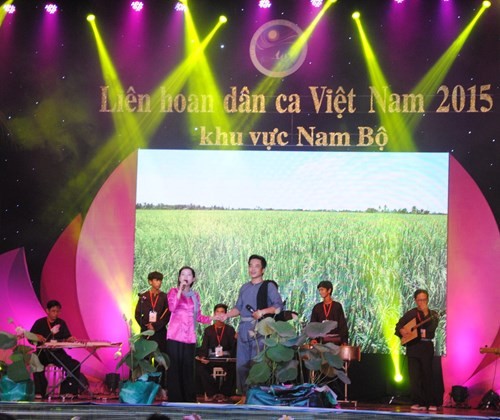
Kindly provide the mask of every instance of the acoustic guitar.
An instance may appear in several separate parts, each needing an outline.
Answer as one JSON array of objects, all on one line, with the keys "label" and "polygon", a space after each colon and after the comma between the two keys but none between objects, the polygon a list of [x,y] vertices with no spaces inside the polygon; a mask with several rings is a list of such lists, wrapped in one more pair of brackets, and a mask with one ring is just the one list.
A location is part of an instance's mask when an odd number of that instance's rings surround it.
[{"label": "acoustic guitar", "polygon": [[418,328],[423,325],[435,318],[439,316],[438,314],[434,314],[417,324],[416,318],[414,318],[407,323],[404,327],[405,329],[409,329],[411,333],[407,336],[405,337],[401,337],[401,345],[404,345],[418,337]]}]

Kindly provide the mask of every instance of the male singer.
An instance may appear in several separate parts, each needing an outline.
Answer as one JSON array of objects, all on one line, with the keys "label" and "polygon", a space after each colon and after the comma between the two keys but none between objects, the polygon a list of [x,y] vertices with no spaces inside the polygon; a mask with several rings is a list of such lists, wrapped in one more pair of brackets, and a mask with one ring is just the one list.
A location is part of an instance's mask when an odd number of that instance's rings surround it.
[{"label": "male singer", "polygon": [[[244,395],[247,389],[246,379],[247,379],[252,359],[257,355],[258,350],[256,341],[253,335],[254,329],[256,324],[263,316],[281,311],[283,306],[282,299],[276,287],[273,283],[269,282],[264,283],[263,276],[267,263],[264,257],[257,255],[250,255],[248,262],[248,272],[250,277],[250,281],[244,284],[240,289],[237,301],[235,307],[226,314],[222,315],[218,318],[224,321],[228,318],[240,315],[240,321],[238,329],[237,346],[237,360],[236,364],[237,374],[237,388]],[[262,285],[267,285],[267,303],[258,305],[258,292]],[[262,348],[263,344],[262,337],[259,337],[259,347]]]}]

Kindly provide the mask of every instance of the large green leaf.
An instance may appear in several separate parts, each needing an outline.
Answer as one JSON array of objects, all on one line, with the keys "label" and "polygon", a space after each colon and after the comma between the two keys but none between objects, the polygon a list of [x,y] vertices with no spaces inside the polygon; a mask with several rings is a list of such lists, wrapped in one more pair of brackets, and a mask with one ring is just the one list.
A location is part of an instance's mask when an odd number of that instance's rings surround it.
[{"label": "large green leaf", "polygon": [[304,365],[311,371],[316,371],[320,370],[321,366],[321,359],[319,358],[313,358],[311,359],[304,359]]},{"label": "large green leaf", "polygon": [[37,335],[29,331],[24,331],[24,337],[30,341],[35,343],[40,341]]},{"label": "large green leaf", "polygon": [[167,354],[159,351],[160,350],[158,350],[154,352],[154,359],[158,364],[162,366],[166,369],[170,366],[170,362],[169,358]]},{"label": "large green leaf", "polygon": [[276,322],[273,318],[269,317],[261,320],[261,321],[257,323],[256,327],[256,331],[260,334],[264,336],[268,336],[276,332],[275,327]]},{"label": "large green leaf", "polygon": [[0,349],[10,349],[16,346],[17,344],[17,338],[15,335],[4,332],[0,332]]},{"label": "large green leaf", "polygon": [[280,382],[286,382],[293,381],[297,379],[298,371],[298,361],[296,360],[290,360],[287,364],[283,366],[276,371],[276,377],[279,383]]},{"label": "large green leaf", "polygon": [[322,337],[330,333],[331,330],[337,328],[337,321],[326,321],[324,322],[312,322],[306,325],[304,330],[307,336],[310,338]]},{"label": "large green leaf", "polygon": [[30,374],[23,360],[18,360],[9,365],[8,368],[7,374],[10,379],[15,382],[19,382],[24,381],[30,379]]},{"label": "large green leaf", "polygon": [[343,361],[338,355],[331,353],[325,353],[323,354],[324,358],[329,365],[336,368],[337,369],[341,369],[343,366]]},{"label": "large green leaf", "polygon": [[308,341],[309,337],[306,336],[308,335],[302,334],[301,335],[294,337],[291,338],[282,342],[282,344],[288,347],[292,347],[294,346],[299,347],[303,345]]},{"label": "large green leaf", "polygon": [[246,382],[251,385],[254,384],[264,384],[270,379],[271,375],[271,370],[266,362],[260,362],[254,364],[251,368],[248,375]]},{"label": "large green leaf", "polygon": [[136,342],[134,348],[135,346],[134,358],[139,359],[143,359],[157,350],[158,346],[158,345],[155,341],[151,340],[150,340],[141,339]]},{"label": "large green leaf", "polygon": [[291,360],[294,358],[295,354],[294,350],[290,348],[286,347],[281,344],[279,344],[274,347],[271,347],[266,350],[266,354],[268,358],[275,362],[286,362]]},{"label": "large green leaf", "polygon": [[337,375],[340,380],[344,383],[347,384],[351,384],[351,382],[347,375],[341,370],[337,370]]},{"label": "large green leaf", "polygon": [[273,326],[275,330],[281,338],[287,338],[296,337],[297,334],[295,329],[290,323],[282,321],[277,321]]},{"label": "large green leaf", "polygon": [[269,347],[273,347],[277,345],[278,343],[278,342],[276,338],[272,336],[269,336],[265,338],[264,341],[265,346]]}]

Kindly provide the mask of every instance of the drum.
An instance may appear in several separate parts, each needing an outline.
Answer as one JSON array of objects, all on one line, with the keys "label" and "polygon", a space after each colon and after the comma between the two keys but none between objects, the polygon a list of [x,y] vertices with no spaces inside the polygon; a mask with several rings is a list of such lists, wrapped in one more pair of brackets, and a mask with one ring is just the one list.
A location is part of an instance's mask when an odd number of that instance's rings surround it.
[{"label": "drum", "polygon": [[344,361],[360,361],[361,357],[360,348],[359,346],[354,346],[342,345],[341,347],[340,345],[339,357]]}]

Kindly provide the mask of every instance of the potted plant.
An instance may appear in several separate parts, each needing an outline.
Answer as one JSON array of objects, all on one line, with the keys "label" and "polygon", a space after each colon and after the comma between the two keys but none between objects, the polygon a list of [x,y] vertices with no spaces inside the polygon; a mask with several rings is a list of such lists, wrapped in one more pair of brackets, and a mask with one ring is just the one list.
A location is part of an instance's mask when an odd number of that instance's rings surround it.
[{"label": "potted plant", "polygon": [[[320,344],[305,344],[311,339],[325,336],[338,325],[335,321],[317,322],[308,323],[299,335],[292,324],[282,321],[276,321],[272,318],[265,318],[256,325],[256,332],[264,337],[264,348],[255,357],[246,382],[251,386],[247,394],[246,402],[250,404],[279,405],[302,405],[337,406],[336,396],[325,383],[337,378],[345,383],[350,383],[349,379],[342,369],[343,362],[339,355],[340,347],[332,343]],[[304,381],[304,366],[309,370],[311,376]]]},{"label": "potted plant", "polygon": [[[40,372],[44,369],[34,352],[34,348],[26,344],[26,339],[34,342],[38,342],[37,336],[31,332],[23,330],[21,327],[16,327],[16,334],[11,334],[6,332],[0,331],[0,348],[6,360],[0,360],[0,399],[4,401],[33,401],[35,396],[34,391],[34,384],[30,374],[33,372]],[[8,359],[12,363],[7,363]]]},{"label": "potted plant", "polygon": [[[162,366],[167,370],[169,363],[168,355],[160,351],[156,342],[152,340],[148,340],[147,337],[153,335],[154,331],[148,330],[141,333],[131,335],[129,339],[130,350],[127,354],[121,357],[116,367],[117,370],[125,363],[130,370],[130,379],[122,383],[119,394],[120,402],[135,404],[151,404],[153,401],[160,387],[158,381],[160,374],[156,372],[158,366]],[[117,352],[118,357],[122,354]],[[130,319],[129,327],[132,321]]]}]

